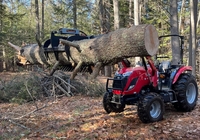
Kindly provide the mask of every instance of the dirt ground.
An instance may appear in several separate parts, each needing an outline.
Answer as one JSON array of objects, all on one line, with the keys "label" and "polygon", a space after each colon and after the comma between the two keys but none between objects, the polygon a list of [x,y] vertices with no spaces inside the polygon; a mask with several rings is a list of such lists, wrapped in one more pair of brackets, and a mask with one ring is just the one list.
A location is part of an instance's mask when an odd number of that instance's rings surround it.
[{"label": "dirt ground", "polygon": [[135,140],[195,140],[200,139],[200,106],[199,101],[196,107],[192,112],[178,112],[170,105],[166,105],[164,120],[153,123],[145,124],[140,121],[137,115],[137,106],[126,106],[125,111],[121,113],[117,114],[116,113],[106,114],[102,105],[102,97],[94,97],[82,96],[78,96],[57,98],[47,98],[43,100],[35,102],[32,102],[20,105],[12,103],[0,103],[0,140],[8,139],[33,140],[58,140],[60,139],[67,140]]}]

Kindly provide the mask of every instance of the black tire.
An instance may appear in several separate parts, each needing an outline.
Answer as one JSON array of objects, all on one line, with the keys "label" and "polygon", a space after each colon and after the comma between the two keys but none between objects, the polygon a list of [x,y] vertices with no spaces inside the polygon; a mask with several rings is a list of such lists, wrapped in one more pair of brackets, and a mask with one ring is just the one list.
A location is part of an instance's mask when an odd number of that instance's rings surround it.
[{"label": "black tire", "polygon": [[137,109],[138,115],[140,119],[143,123],[147,123],[159,121],[163,119],[163,115],[165,110],[164,109],[164,103],[162,97],[156,93],[152,92],[150,93],[148,93],[141,98],[140,99],[138,103],[138,111]]},{"label": "black tire", "polygon": [[116,104],[111,102],[112,97],[112,93],[107,92],[104,94],[103,101],[103,105],[104,109],[108,114],[112,112],[114,112],[119,113],[124,111],[125,105],[126,104]]},{"label": "black tire", "polygon": [[194,109],[195,108],[198,97],[198,91],[197,84],[195,78],[192,74],[188,73],[182,73],[179,78],[175,84],[173,85],[173,89],[177,94],[177,98],[178,102],[173,104],[175,108],[179,111],[183,111],[188,112]]}]

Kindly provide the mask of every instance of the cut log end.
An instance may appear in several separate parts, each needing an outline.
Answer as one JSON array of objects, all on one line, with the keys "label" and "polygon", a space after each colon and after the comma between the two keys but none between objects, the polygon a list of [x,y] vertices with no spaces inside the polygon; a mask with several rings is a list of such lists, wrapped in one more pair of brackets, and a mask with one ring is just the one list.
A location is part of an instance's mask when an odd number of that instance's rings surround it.
[{"label": "cut log end", "polygon": [[146,50],[148,53],[148,54],[152,56],[156,54],[158,50],[159,44],[158,34],[155,27],[152,25],[147,25],[147,27],[145,29],[145,39],[144,37],[145,42],[145,46]]}]

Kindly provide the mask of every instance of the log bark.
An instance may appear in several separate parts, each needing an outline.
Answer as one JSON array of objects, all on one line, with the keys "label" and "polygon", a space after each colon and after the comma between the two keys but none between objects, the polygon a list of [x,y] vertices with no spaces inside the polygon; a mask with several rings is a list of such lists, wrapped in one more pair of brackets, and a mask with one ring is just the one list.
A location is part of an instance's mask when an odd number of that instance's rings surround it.
[{"label": "log bark", "polygon": [[[93,64],[97,64],[96,68],[99,68],[99,63],[102,66],[109,64],[116,63],[120,61],[124,58],[134,57],[139,56],[152,56],[156,54],[158,49],[159,42],[158,37],[158,33],[153,25],[136,25],[138,26],[133,26],[129,28],[122,28],[112,32],[100,36],[93,39],[87,39],[79,41],[70,42],[66,40],[61,40],[62,44],[66,44],[69,46],[71,56],[70,61],[65,52],[60,52],[58,56],[59,60],[59,64],[64,65],[75,63],[75,64],[88,65]],[[55,64],[57,61],[55,57],[54,53],[48,53],[48,58],[45,56],[43,48],[36,45],[29,45],[21,48],[20,52],[21,56],[25,57],[29,62],[34,64],[38,63],[43,64]],[[81,67],[79,65],[76,69],[76,71]],[[61,45],[60,48],[65,47]],[[94,70],[98,72],[100,70]],[[16,47],[17,46],[14,47],[17,51]],[[92,76],[95,77],[95,75]]]},{"label": "log bark", "polygon": [[72,42],[79,45],[81,50],[82,50],[80,54],[75,48],[71,48],[71,55],[72,57],[75,61],[77,64],[81,59],[83,62],[94,63],[101,62],[104,64],[108,64],[122,58],[126,58],[130,57],[155,55],[157,52],[159,43],[158,36],[157,32],[154,26],[150,25],[140,25],[136,26],[133,26],[129,28],[122,28],[104,35],[93,39],[77,41]]}]

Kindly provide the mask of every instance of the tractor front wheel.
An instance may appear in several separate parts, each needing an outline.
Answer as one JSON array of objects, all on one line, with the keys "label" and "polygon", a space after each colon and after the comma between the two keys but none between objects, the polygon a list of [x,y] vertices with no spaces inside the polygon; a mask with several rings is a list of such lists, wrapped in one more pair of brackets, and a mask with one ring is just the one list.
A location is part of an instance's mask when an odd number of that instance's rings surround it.
[{"label": "tractor front wheel", "polygon": [[108,114],[112,112],[114,112],[119,113],[124,111],[125,105],[126,104],[119,104],[113,103],[111,102],[113,94],[108,92],[107,91],[104,95],[103,100],[103,105],[104,109]]},{"label": "tractor front wheel", "polygon": [[177,93],[177,98],[178,102],[174,103],[174,107],[178,110],[181,111],[185,111],[187,112],[193,110],[196,105],[196,104],[198,97],[198,90],[196,81],[193,75],[189,73],[185,73],[181,74],[178,80],[173,86],[174,91]]},{"label": "tractor front wheel", "polygon": [[156,93],[150,92],[152,93],[148,93],[141,98],[138,103],[138,111],[137,109],[138,115],[140,119],[143,123],[147,123],[159,121],[163,119],[164,109],[164,103],[162,97],[160,96]]}]

